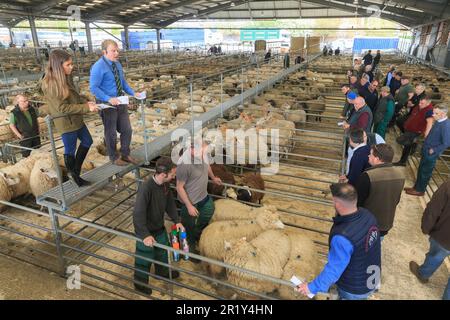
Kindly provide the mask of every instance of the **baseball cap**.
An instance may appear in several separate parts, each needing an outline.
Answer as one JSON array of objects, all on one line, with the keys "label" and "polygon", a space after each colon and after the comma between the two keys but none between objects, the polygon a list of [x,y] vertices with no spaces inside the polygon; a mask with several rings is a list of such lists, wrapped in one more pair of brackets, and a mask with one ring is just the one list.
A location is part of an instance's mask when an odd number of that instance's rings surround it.
[{"label": "baseball cap", "polygon": [[357,94],[353,92],[350,92],[347,96],[348,99],[353,100],[357,98]]}]

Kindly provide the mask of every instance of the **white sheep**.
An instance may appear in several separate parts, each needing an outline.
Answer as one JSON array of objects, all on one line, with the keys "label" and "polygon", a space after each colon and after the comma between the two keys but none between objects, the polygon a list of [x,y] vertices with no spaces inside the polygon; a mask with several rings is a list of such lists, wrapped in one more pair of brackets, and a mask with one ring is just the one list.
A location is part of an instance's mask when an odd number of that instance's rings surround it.
[{"label": "white sheep", "polygon": [[214,202],[215,207],[214,214],[210,221],[213,222],[219,221],[236,220],[250,220],[256,218],[257,214],[261,212],[258,208],[249,206],[241,203],[237,201],[228,199],[219,199]]},{"label": "white sheep", "polygon": [[31,172],[30,181],[30,189],[33,195],[37,197],[43,194],[49,190],[57,186],[58,182],[57,173],[53,167],[53,163],[47,160],[41,159],[37,160]]},{"label": "white sheep", "polygon": [[[291,245],[289,237],[281,231],[269,230],[260,234],[255,238],[249,242],[245,239],[238,241],[225,243],[226,249],[224,257],[224,262],[234,266],[253,271],[276,278],[281,278],[283,274],[283,269],[289,258],[291,249]],[[261,279],[243,272],[227,268],[226,273],[229,282],[240,287],[261,293],[270,293],[278,289],[279,285],[271,281]],[[240,297],[246,297],[247,294],[240,293]]]},{"label": "white sheep", "polygon": [[[283,229],[284,225],[280,220],[278,215],[274,207],[262,207],[260,214],[257,215],[255,219],[247,220],[218,221],[210,224],[203,231],[199,243],[199,250],[201,255],[221,261],[223,261],[224,250],[224,241],[227,241],[244,237],[250,240],[254,239],[259,234],[264,230],[275,229]],[[225,270],[221,267],[213,264],[209,264],[205,267],[210,273],[218,275]]]},{"label": "white sheep", "polygon": [[305,111],[303,110],[292,110],[290,111],[285,113],[286,120],[296,123],[302,123],[302,124],[306,123],[307,116]]},{"label": "white sheep", "polygon": [[[8,179],[4,174],[0,174],[0,200],[6,201],[10,201],[12,198],[12,192],[10,188],[8,183]],[[2,210],[5,209],[5,205],[1,204],[0,205],[0,211],[4,211]]]},{"label": "white sheep", "polygon": [[[282,279],[289,281],[293,275],[297,276],[298,278],[310,281],[321,271],[321,264],[317,258],[317,251],[314,242],[305,234],[295,229],[289,230],[286,229],[282,231],[289,237],[291,245],[291,250],[289,259],[284,268]],[[302,298],[303,296],[297,292],[291,287],[283,285],[279,289],[279,294],[282,299],[293,299],[291,300]]]}]

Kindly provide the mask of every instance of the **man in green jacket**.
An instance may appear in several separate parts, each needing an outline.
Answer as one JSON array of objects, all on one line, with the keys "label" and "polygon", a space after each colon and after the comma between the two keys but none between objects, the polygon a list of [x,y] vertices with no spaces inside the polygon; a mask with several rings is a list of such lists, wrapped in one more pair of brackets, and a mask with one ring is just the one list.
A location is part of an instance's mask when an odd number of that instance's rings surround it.
[{"label": "man in green jacket", "polygon": [[390,88],[386,86],[381,88],[381,97],[375,110],[374,117],[374,132],[380,135],[385,140],[386,130],[388,125],[391,120],[394,113],[394,99],[390,93]]},{"label": "man in green jacket", "polygon": [[[25,95],[19,94],[21,95],[17,95],[15,99],[16,105],[10,115],[10,127],[11,129],[19,140],[19,144],[23,147],[30,148],[35,148],[40,146],[41,142],[39,132],[39,124],[37,119],[39,114],[38,110],[31,106],[30,107],[28,99]],[[28,157],[32,151],[28,149],[24,149],[22,152],[22,157]]]}]

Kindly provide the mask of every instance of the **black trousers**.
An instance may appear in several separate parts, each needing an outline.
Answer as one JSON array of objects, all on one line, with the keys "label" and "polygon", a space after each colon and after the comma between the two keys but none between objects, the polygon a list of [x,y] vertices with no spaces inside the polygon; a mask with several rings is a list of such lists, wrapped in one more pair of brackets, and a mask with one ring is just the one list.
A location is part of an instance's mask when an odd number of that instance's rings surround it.
[{"label": "black trousers", "polygon": [[[35,148],[40,146],[41,145],[41,141],[39,136],[34,136],[36,137],[26,138],[25,138],[19,142],[19,145],[23,147],[31,148]],[[21,152],[23,157],[27,157],[30,155],[31,151],[32,150],[24,150]]]},{"label": "black trousers", "polygon": [[121,133],[120,134],[121,149],[120,150],[122,156],[126,157],[130,155],[130,147],[132,135],[132,130],[129,118],[127,105],[119,105],[115,108],[111,108],[105,109],[101,111],[101,116],[103,121],[104,127],[105,142],[110,160],[114,161],[117,159],[116,152],[117,136],[117,132]]}]

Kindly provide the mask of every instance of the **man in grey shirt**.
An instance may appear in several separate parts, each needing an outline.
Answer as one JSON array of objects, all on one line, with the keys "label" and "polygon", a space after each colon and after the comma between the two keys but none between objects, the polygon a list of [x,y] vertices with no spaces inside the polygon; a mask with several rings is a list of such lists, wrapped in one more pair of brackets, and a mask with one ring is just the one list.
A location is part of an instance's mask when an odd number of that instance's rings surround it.
[{"label": "man in grey shirt", "polygon": [[207,144],[203,143],[200,147],[193,144],[190,147],[181,158],[177,168],[177,181],[176,186],[179,199],[183,205],[181,209],[181,220],[186,229],[188,243],[192,252],[195,252],[195,246],[199,239],[203,230],[208,224],[214,212],[214,205],[213,200],[209,197],[207,192],[208,176],[211,178],[212,182],[219,185],[222,183],[220,178],[215,177],[208,163],[205,161],[206,155]]}]

